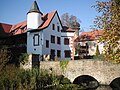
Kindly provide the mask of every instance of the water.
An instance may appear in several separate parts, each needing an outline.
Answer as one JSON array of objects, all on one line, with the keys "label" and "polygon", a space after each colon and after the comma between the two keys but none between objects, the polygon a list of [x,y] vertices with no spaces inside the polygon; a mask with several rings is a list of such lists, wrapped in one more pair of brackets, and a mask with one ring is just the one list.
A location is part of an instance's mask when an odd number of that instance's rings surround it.
[{"label": "water", "polygon": [[112,90],[112,88],[110,86],[106,85],[101,85],[103,86],[99,86],[96,90]]}]

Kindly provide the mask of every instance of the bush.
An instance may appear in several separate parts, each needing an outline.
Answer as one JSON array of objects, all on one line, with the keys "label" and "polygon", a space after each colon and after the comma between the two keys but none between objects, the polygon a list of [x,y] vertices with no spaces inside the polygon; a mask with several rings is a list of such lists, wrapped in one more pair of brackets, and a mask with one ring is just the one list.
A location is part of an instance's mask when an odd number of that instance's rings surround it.
[{"label": "bush", "polygon": [[7,47],[0,47],[0,71],[7,65],[10,60],[10,52]]},{"label": "bush", "polygon": [[28,56],[30,56],[26,53],[22,53],[20,57],[19,58],[19,63],[22,63],[24,65],[27,61],[28,63]]},{"label": "bush", "polygon": [[63,79],[62,77],[60,84],[71,84],[70,80],[69,79],[64,77]]},{"label": "bush", "polygon": [[[36,68],[35,68],[31,70],[22,70],[18,68],[17,68],[14,66],[7,66],[6,70],[0,74],[0,90],[45,90],[43,89],[49,90],[47,89],[52,90],[57,90],[55,89],[60,90],[71,90],[70,88],[81,88],[80,86],[72,85],[69,79],[66,78],[62,75],[59,76],[53,73],[51,74],[49,74],[47,70],[40,70]],[[78,89],[74,89],[72,90],[77,90]],[[8,69],[9,68],[11,69]]]},{"label": "bush", "polygon": [[18,81],[17,77],[19,69],[14,66],[15,65],[10,64],[8,65],[3,69],[1,70],[0,75],[0,90],[6,90],[11,89],[17,87],[16,82]]},{"label": "bush", "polygon": [[97,55],[93,56],[93,59],[98,60],[104,60],[104,55],[103,54],[96,56]]}]

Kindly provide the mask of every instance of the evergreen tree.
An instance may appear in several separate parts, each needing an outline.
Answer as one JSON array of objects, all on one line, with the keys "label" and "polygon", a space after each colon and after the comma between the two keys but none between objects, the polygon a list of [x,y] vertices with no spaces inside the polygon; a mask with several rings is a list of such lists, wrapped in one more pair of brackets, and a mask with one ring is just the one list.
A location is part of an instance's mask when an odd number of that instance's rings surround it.
[{"label": "evergreen tree", "polygon": [[96,56],[99,56],[100,55],[99,46],[97,44],[96,49]]}]

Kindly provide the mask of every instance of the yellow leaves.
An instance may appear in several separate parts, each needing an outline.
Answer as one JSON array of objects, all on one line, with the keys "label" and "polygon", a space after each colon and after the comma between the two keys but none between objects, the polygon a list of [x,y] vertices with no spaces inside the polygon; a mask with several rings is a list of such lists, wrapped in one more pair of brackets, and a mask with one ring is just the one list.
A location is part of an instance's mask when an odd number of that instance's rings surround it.
[{"label": "yellow leaves", "polygon": [[98,13],[100,13],[103,15],[98,16],[95,22],[97,28],[104,29],[104,32],[100,39],[100,42],[106,43],[105,48],[105,55],[104,55],[106,60],[114,63],[120,63],[120,51],[118,49],[120,48],[118,48],[120,45],[120,43],[118,43],[120,40],[120,0],[110,0],[103,2],[97,1],[97,5],[94,7],[97,9]]}]

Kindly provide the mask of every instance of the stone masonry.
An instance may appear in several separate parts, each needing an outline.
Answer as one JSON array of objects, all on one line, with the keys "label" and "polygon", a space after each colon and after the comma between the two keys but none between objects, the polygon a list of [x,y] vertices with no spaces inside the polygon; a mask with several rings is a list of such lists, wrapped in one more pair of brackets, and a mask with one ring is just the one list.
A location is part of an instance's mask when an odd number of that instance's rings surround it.
[{"label": "stone masonry", "polygon": [[76,78],[82,75],[88,75],[93,77],[101,84],[108,85],[116,78],[120,77],[120,64],[115,64],[99,60],[95,60],[89,59],[91,60],[83,60],[69,61],[69,62],[66,69],[63,71],[60,66],[60,62],[58,61],[41,61],[40,64],[40,68],[50,70],[48,71],[53,72],[60,75],[61,74],[62,74],[69,79],[70,79],[71,82],[73,82],[75,78]]}]

